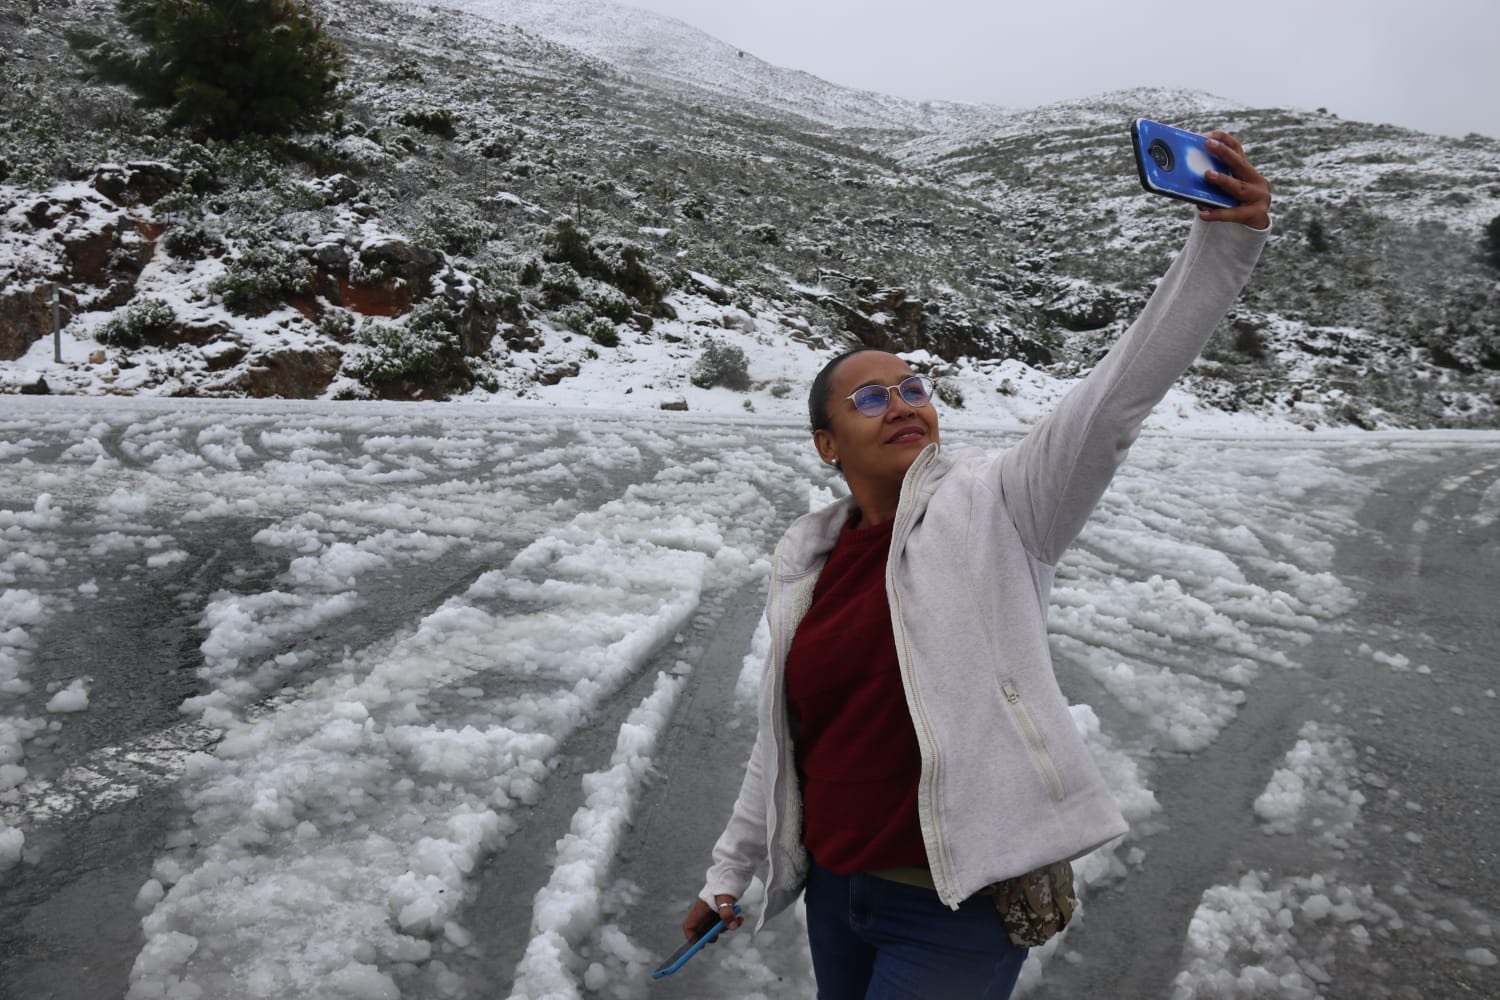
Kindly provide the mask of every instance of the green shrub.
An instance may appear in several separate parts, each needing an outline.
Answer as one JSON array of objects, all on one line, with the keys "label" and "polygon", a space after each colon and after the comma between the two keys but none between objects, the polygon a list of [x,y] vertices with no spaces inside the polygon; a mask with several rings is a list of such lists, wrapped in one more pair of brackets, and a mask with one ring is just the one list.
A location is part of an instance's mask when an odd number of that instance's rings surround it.
[{"label": "green shrub", "polygon": [[552,306],[569,303],[577,301],[581,294],[581,287],[579,275],[572,267],[566,264],[548,264],[543,267],[539,284],[547,303]]},{"label": "green shrub", "polygon": [[222,297],[225,307],[232,311],[250,315],[264,314],[283,302],[289,295],[308,294],[312,289],[313,268],[292,246],[277,241],[263,240],[249,244],[237,258],[229,263],[225,274],[210,283],[209,291]]},{"label": "green shrub", "polygon": [[427,134],[451,140],[457,136],[457,118],[452,112],[445,109],[426,109],[405,112],[396,120],[401,124],[415,128]]},{"label": "green shrub", "polygon": [[384,261],[378,261],[372,265],[366,263],[362,257],[354,255],[350,260],[348,267],[348,278],[351,284],[358,286],[367,286],[380,285],[391,278],[389,265]]},{"label": "green shrub", "polygon": [[444,298],[430,298],[417,304],[407,319],[408,325],[415,329],[438,335],[446,335],[454,347],[458,348],[458,318],[450,304]]},{"label": "green shrub", "polygon": [[318,323],[318,331],[323,336],[342,343],[348,342],[355,328],[354,314],[344,309],[330,309],[321,316]]},{"label": "green shrub", "polygon": [[586,331],[592,341],[603,347],[613,348],[618,346],[620,341],[616,323],[602,316],[597,316],[586,325]]},{"label": "green shrub", "polygon": [[761,223],[742,226],[738,232],[741,238],[749,241],[769,245],[778,245],[781,241],[781,237],[777,228],[773,225],[766,223]]},{"label": "green shrub", "polygon": [[96,335],[98,341],[107,345],[123,347],[138,347],[147,335],[167,332],[176,321],[175,311],[169,303],[163,300],[151,298],[142,298],[130,304],[121,316],[114,317],[104,325]]},{"label": "green shrub", "polygon": [[594,279],[585,279],[579,283],[581,299],[597,316],[607,317],[611,322],[623,322],[629,319],[634,311],[631,301],[616,288]]},{"label": "green shrub", "polygon": [[640,244],[622,237],[606,236],[591,240],[589,250],[600,273],[593,275],[608,282],[650,309],[654,309],[670,291],[671,283],[666,274],[649,263],[649,250]]},{"label": "green shrub", "polygon": [[495,226],[481,215],[473,211],[473,207],[446,197],[435,197],[424,200],[421,208],[424,218],[413,235],[420,245],[437,248],[450,255],[472,257],[489,241],[497,237],[498,232]]},{"label": "green shrub", "polygon": [[589,323],[595,318],[591,310],[581,303],[571,303],[558,310],[555,314],[556,320],[568,328],[578,333],[586,335]]},{"label": "green shrub", "polygon": [[81,31],[70,32],[68,42],[102,79],[129,87],[148,106],[169,108],[173,123],[188,125],[211,137],[232,138],[248,133],[283,134],[305,127],[338,102],[336,92],[343,58],[306,0],[116,0],[120,20],[136,41],[134,46]]},{"label": "green shrub", "polygon": [[1498,215],[1488,223],[1485,230],[1484,246],[1487,260],[1496,268],[1500,268],[1500,215]]},{"label": "green shrub", "polygon": [[199,225],[172,226],[161,238],[160,244],[165,251],[176,259],[186,261],[203,260],[210,250],[222,246],[218,238]]},{"label": "green shrub", "polygon": [[349,368],[358,378],[375,383],[435,373],[461,357],[458,339],[451,329],[453,318],[446,306],[428,301],[412,312],[403,324],[376,321],[363,324],[355,339],[364,348],[349,362]]},{"label": "green shrub", "polygon": [[654,310],[670,290],[672,284],[666,274],[649,263],[650,250],[640,244],[618,236],[590,237],[588,233],[579,229],[571,218],[563,217],[556,221],[543,256],[546,261],[567,265],[580,276],[596,279],[612,285],[650,310]]},{"label": "green shrub", "polygon": [[572,218],[564,216],[556,220],[544,257],[548,262],[567,263],[579,274],[588,274],[592,269],[592,260],[588,250],[588,234],[578,229]]},{"label": "green shrub", "polygon": [[690,376],[691,384],[701,388],[721,386],[738,391],[747,390],[750,386],[747,355],[740,347],[710,337]]},{"label": "green shrub", "polygon": [[399,60],[386,74],[386,80],[400,82],[424,82],[425,78],[414,59],[407,57]]},{"label": "green shrub", "polygon": [[960,388],[955,383],[939,380],[936,389],[936,395],[941,402],[954,409],[963,409],[965,404],[965,398]]}]

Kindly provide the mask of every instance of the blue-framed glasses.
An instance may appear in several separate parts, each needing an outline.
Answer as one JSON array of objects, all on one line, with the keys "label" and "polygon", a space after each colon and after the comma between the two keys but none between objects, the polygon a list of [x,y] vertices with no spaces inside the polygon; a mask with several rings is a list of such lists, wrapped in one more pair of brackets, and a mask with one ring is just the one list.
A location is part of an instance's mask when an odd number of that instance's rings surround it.
[{"label": "blue-framed glasses", "polygon": [[892,390],[898,392],[905,403],[912,407],[922,407],[930,404],[932,392],[932,380],[924,376],[913,375],[896,384],[889,386],[869,385],[858,388],[846,398],[852,402],[859,412],[869,417],[881,417],[889,408]]}]

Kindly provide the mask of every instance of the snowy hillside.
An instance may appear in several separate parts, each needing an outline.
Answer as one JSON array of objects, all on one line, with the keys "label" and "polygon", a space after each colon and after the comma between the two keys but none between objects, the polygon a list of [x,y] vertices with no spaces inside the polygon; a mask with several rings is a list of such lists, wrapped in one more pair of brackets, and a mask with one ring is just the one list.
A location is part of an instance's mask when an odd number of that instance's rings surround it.
[{"label": "snowy hillside", "polygon": [[[1141,193],[1125,137],[1134,115],[1238,131],[1276,187],[1276,233],[1250,286],[1181,387],[1194,399],[1166,408],[1161,419],[1311,426],[1494,426],[1500,363],[1500,271],[1481,254],[1482,228],[1500,212],[1500,143],[1476,136],[1459,141],[1341,120],[1316,110],[1248,109],[1224,97],[1145,89],[1027,110],[926,106],[843,89],[757,60],[678,22],[595,1],[466,3],[464,7],[327,1],[327,27],[348,55],[343,109],[319,130],[289,142],[202,143],[118,89],[85,79],[62,34],[79,26],[120,33],[108,0],[81,0],[28,15],[13,6],[0,11],[0,135],[0,391],[319,398],[456,399],[795,415],[802,387],[830,351],[858,342],[897,350],[948,383],[944,404],[961,419],[1026,420],[1100,355],[1133,318],[1183,238],[1191,211]],[[55,282],[65,329],[53,346],[51,294]]]},{"label": "snowy hillside", "polygon": [[676,19],[636,7],[599,0],[440,0],[442,6],[463,10],[497,22],[517,25],[528,31],[602,59],[630,75],[678,90],[705,92],[765,112],[788,114],[835,127],[928,131],[998,124],[1005,116],[999,108],[953,102],[919,102],[837,86],[800,70],[776,66]]}]

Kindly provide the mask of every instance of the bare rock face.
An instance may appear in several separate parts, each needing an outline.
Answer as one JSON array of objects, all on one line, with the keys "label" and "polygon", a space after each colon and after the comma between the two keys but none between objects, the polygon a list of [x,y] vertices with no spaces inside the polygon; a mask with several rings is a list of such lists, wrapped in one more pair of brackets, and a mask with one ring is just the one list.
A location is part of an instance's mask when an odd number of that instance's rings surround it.
[{"label": "bare rock face", "polygon": [[539,384],[551,386],[559,383],[566,378],[576,377],[581,370],[577,361],[566,364],[558,365],[538,372],[536,380]]},{"label": "bare rock face", "polygon": [[29,288],[14,289],[8,288],[0,292],[0,361],[13,361],[25,355],[36,341],[52,332],[51,295],[48,285],[40,284]]},{"label": "bare rock face", "polygon": [[333,344],[304,350],[290,348],[255,356],[240,380],[240,386],[247,394],[257,397],[276,397],[292,399],[311,399],[320,397],[339,372],[342,361],[342,352]]},{"label": "bare rock face", "polygon": [[[26,254],[24,265],[0,266],[0,361],[20,358],[52,330],[51,283],[62,287],[63,322],[78,312],[117,309],[135,303],[140,275],[152,258],[165,228],[144,209],[180,186],[183,174],[168,163],[102,164],[83,180],[40,193],[15,193],[10,201],[0,198],[0,214],[15,231],[11,236],[37,252]],[[468,389],[474,381],[467,359],[488,352],[503,321],[509,337],[526,345],[535,340],[520,302],[497,301],[474,278],[455,269],[442,253],[393,236],[357,244],[335,238],[302,251],[316,274],[311,294],[291,295],[266,307],[292,306],[315,325],[335,306],[368,318],[396,318],[427,308],[456,336],[446,362],[391,389],[404,398]],[[219,389],[259,396],[320,397],[340,371],[344,344],[352,332],[335,323],[324,340],[311,347],[258,353],[245,347],[223,321],[191,316],[142,333],[143,345],[168,350],[197,346],[210,370],[225,373]],[[359,197],[358,184],[347,177],[326,178],[320,191],[331,203]]]},{"label": "bare rock face", "polygon": [[50,285],[54,280],[63,286],[61,318],[65,323],[78,308],[98,309],[122,306],[133,298],[140,273],[152,257],[160,228],[138,219],[102,194],[74,185],[49,194],[28,197],[28,201],[14,206],[0,205],[0,211],[13,206],[32,232],[25,236],[37,252],[15,270],[0,268],[0,360],[13,360],[25,354],[36,341],[52,332]]},{"label": "bare rock face", "polygon": [[817,292],[804,292],[805,296],[817,302],[841,319],[844,330],[865,346],[895,353],[925,350],[944,358],[971,357],[1015,357],[1034,365],[1052,363],[1052,354],[1046,347],[1028,337],[982,325],[963,313],[947,315],[939,302],[910,297],[904,288],[878,288],[868,279],[849,279],[849,287],[859,294],[852,305],[836,296]]},{"label": "bare rock face", "polygon": [[90,183],[94,189],[119,206],[138,204],[149,205],[175,190],[182,181],[182,172],[170,164],[159,162],[134,162],[126,165],[105,164],[98,167]]},{"label": "bare rock face", "polygon": [[314,257],[323,269],[317,290],[331,302],[366,316],[394,317],[410,312],[416,302],[428,296],[432,280],[446,264],[443,258],[436,252],[391,237],[362,247],[356,257],[341,248],[319,248]]},{"label": "bare rock face", "polygon": [[87,184],[69,184],[39,195],[26,195],[21,203],[0,204],[0,215],[12,210],[33,231],[24,237],[37,251],[15,270],[0,268],[0,360],[13,360],[25,354],[36,340],[52,333],[50,282],[63,285],[61,318],[65,323],[78,309],[107,309],[125,305],[134,298],[139,275],[153,256],[162,227],[140,217],[134,206],[150,205],[178,187],[183,179],[180,171],[167,163],[135,162],[124,165],[107,164],[97,167]]},{"label": "bare rock face", "polygon": [[[458,273],[449,268],[441,276],[442,296],[454,315],[462,353],[466,356],[476,356],[487,352],[496,333],[502,310],[490,304],[472,285],[460,280]],[[524,323],[524,319],[516,315],[506,318]]]}]

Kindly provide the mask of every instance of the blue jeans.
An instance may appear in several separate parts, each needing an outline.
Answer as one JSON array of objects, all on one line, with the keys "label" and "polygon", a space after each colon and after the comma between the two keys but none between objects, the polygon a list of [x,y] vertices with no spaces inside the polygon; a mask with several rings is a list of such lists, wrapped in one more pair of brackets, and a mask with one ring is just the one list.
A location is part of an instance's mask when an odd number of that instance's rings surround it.
[{"label": "blue jeans", "polygon": [[935,891],[866,874],[847,876],[832,872],[813,861],[805,892],[809,941],[820,1000],[1006,1000],[1012,991],[1029,950],[1012,945],[991,897],[970,897],[955,912],[941,902]]}]

